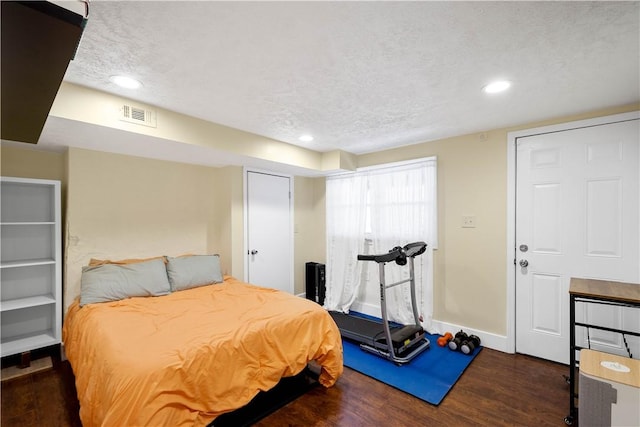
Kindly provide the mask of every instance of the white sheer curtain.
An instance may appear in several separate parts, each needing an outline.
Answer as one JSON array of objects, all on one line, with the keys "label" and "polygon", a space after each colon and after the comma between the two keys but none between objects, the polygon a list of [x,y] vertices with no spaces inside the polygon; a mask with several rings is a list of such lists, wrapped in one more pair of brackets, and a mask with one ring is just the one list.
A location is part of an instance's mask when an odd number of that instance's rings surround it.
[{"label": "white sheer curtain", "polygon": [[[326,198],[327,208],[327,289],[325,306],[329,309],[347,312],[359,293],[365,264],[370,273],[366,286],[377,292],[379,287],[378,266],[374,263],[357,262],[357,255],[361,253],[385,253],[395,246],[402,246],[413,241],[424,241],[428,244],[426,253],[415,258],[416,292],[419,313],[423,319],[423,327],[430,330],[433,307],[433,288],[432,249],[437,246],[436,193],[436,158],[431,158],[409,164],[377,168],[340,176],[327,178]],[[387,308],[390,319],[403,323],[413,323],[413,314],[410,304],[410,290],[407,284],[387,290]],[[389,262],[385,268],[387,285],[408,277],[408,267],[401,267]],[[372,245],[366,243],[367,239],[371,239]]]},{"label": "white sheer curtain", "polygon": [[348,312],[359,292],[360,281],[363,265],[357,261],[357,254],[364,253],[365,233],[367,208],[366,204],[367,188],[366,176],[360,175],[350,175],[326,178],[326,222],[327,244],[326,281],[326,291],[325,308],[337,311]]},{"label": "white sheer curtain", "polygon": [[[383,253],[396,246],[402,246],[413,241],[423,241],[427,243],[427,251],[414,259],[417,307],[424,329],[431,330],[433,307],[433,288],[432,249],[437,245],[436,196],[436,163],[434,159],[428,161],[373,171],[369,174],[369,191],[371,215],[371,234],[373,242],[372,253]],[[406,284],[388,289],[386,302],[389,318],[403,324],[412,323],[414,319],[411,305],[410,286]],[[388,263],[385,267],[387,284],[409,278],[409,267]],[[374,274],[377,283],[379,278]]]}]

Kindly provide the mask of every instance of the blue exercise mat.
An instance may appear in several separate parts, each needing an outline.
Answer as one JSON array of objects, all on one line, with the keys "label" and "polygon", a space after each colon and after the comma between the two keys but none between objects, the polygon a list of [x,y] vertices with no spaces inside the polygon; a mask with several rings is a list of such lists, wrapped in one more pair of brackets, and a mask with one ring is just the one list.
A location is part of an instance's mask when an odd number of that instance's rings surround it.
[{"label": "blue exercise mat", "polygon": [[432,345],[406,365],[398,366],[393,362],[360,349],[359,345],[343,339],[344,359],[344,365],[359,372],[414,396],[433,405],[439,405],[449,391],[482,348],[477,348],[470,356],[437,345],[437,335],[426,335]]}]

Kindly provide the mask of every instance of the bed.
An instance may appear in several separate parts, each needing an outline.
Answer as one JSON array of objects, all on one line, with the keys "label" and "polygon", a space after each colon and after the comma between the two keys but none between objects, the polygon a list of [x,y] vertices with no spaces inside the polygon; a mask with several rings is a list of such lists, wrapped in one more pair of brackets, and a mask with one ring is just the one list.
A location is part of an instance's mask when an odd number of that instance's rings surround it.
[{"label": "bed", "polygon": [[80,297],[69,307],[63,328],[63,339],[66,355],[74,371],[80,407],[80,417],[84,426],[179,426],[208,425],[218,416],[244,406],[260,392],[271,389],[284,377],[293,376],[305,369],[310,362],[320,366],[319,382],[326,387],[331,387],[342,373],[342,346],[338,329],[328,313],[314,302],[279,291],[245,283],[226,275],[220,283],[169,291],[164,295],[132,297],[97,303],[83,303]]}]

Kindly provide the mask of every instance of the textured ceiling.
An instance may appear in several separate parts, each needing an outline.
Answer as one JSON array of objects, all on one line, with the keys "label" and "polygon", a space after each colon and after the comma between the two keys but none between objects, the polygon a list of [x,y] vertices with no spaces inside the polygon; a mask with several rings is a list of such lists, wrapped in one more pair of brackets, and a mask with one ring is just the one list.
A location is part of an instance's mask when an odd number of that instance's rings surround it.
[{"label": "textured ceiling", "polygon": [[[175,2],[92,1],[87,25],[76,56],[69,67],[64,80],[318,151],[339,149],[358,154],[389,148],[632,103],[640,101],[640,2]],[[117,88],[108,78],[115,74],[128,74],[141,80],[145,86],[135,91]],[[481,92],[482,86],[495,79],[510,79],[514,84],[508,93],[490,96]],[[316,137],[312,143],[300,143],[297,138],[306,132]]]}]

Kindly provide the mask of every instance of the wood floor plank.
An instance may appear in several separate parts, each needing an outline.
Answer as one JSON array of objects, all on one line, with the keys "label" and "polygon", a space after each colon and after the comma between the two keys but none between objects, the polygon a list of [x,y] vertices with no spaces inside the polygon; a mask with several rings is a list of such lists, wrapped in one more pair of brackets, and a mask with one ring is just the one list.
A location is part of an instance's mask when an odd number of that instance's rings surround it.
[{"label": "wood floor plank", "polygon": [[[301,397],[257,424],[263,427],[279,425],[348,426],[391,425],[404,426],[426,425],[547,426],[561,426],[568,410],[568,388],[562,376],[568,370],[566,366],[521,355],[506,354],[488,349],[484,349],[439,406],[434,406],[349,369],[332,389],[325,390],[319,389]],[[324,413],[312,410],[303,410],[313,407],[330,409]]]},{"label": "wood floor plank", "polygon": [[33,381],[31,376],[27,375],[2,382],[0,391],[1,397],[1,415],[2,425],[13,425],[7,421],[31,412],[35,413],[37,406],[33,393]]},{"label": "wood floor plank", "polygon": [[[66,404],[68,397],[65,392],[64,378],[59,375],[49,375],[42,373],[40,374],[34,374],[33,382],[38,385],[33,389],[33,392],[38,408],[47,408],[46,413],[40,413],[40,421],[41,425],[79,425],[79,423],[75,424],[76,414],[70,412]],[[77,400],[77,396],[71,396],[70,399]],[[56,396],[52,404],[52,396]]]},{"label": "wood floor plank", "polygon": [[[324,427],[343,426],[353,427],[382,425],[402,427],[406,426],[439,425],[454,426],[462,425],[487,426],[564,426],[563,418],[568,414],[568,386],[562,377],[568,370],[567,366],[522,355],[507,354],[484,348],[439,406],[434,406],[348,368],[335,386],[328,389],[319,386],[257,423],[257,427],[284,426]],[[75,390],[73,373],[68,362],[56,362],[52,370],[9,381],[2,384],[2,425],[38,426],[49,425],[80,427],[79,408]]]}]

